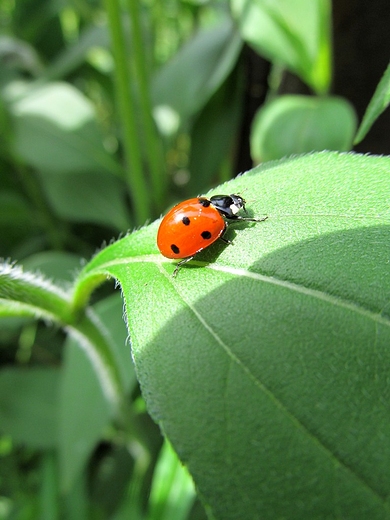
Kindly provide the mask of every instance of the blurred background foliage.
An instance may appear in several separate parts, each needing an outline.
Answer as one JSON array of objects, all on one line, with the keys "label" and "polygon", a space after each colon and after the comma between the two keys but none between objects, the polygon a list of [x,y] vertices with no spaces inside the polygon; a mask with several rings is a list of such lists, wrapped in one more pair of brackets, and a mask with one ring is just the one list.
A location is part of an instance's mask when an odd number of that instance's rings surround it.
[{"label": "blurred background foliage", "polygon": [[[351,150],[357,126],[388,62],[390,13],[384,0],[365,1],[293,0],[122,0],[1,0],[0,11],[0,258],[16,260],[26,269],[39,271],[66,288],[85,260],[107,241],[158,217],[174,202],[205,191],[262,161],[315,150]],[[147,415],[132,366],[120,296],[110,285],[96,293],[93,307],[117,339],[117,356],[127,384],[132,425],[116,424],[83,352],[60,331],[27,319],[0,318],[0,519],[71,518],[206,519],[189,478]],[[355,149],[361,152],[390,153],[388,111],[380,117],[369,134]]]}]

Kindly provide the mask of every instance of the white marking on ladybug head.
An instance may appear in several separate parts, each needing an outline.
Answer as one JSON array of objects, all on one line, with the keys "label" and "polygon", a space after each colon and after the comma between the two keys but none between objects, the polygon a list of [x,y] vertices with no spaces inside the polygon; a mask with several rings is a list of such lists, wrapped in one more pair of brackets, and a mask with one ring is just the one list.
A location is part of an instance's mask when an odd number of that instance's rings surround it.
[{"label": "white marking on ladybug head", "polygon": [[231,206],[230,204],[230,209],[233,215],[235,215],[239,212],[241,208],[237,205],[236,204],[232,204]]}]

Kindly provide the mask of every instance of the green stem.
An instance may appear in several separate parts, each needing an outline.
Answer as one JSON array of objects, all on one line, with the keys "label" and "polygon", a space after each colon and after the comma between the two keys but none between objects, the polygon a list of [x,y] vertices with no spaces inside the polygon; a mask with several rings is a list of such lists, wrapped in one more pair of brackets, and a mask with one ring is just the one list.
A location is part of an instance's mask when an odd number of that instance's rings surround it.
[{"label": "green stem", "polygon": [[150,209],[150,201],[149,192],[143,170],[139,132],[137,128],[136,113],[136,101],[132,92],[132,79],[128,62],[128,55],[121,18],[120,0],[105,0],[105,4],[108,16],[112,44],[112,48],[116,69],[116,82],[119,110],[119,115],[123,130],[123,141],[125,157],[127,167],[126,178],[130,195],[133,202],[135,216],[137,224],[143,224],[151,214]]},{"label": "green stem", "polygon": [[32,273],[25,273],[19,268],[6,263],[0,266],[0,316],[30,316],[60,325],[71,335],[86,352],[95,370],[107,399],[120,417],[122,412],[125,393],[121,376],[109,338],[100,322],[90,308],[76,310],[72,304],[71,295],[43,278]]},{"label": "green stem", "polygon": [[141,117],[144,127],[145,144],[153,189],[153,194],[158,210],[161,210],[165,199],[165,175],[162,145],[159,141],[157,132],[152,114],[152,103],[151,103],[147,69],[146,65],[147,61],[147,57],[145,51],[145,47],[142,36],[140,16],[139,0],[128,0],[127,3],[130,16],[132,35],[133,56],[136,76],[138,80],[141,112]]},{"label": "green stem", "polygon": [[40,520],[56,520],[60,518],[59,509],[60,507],[59,502],[58,479],[58,471],[56,458],[54,452],[49,451],[42,455],[40,498]]}]

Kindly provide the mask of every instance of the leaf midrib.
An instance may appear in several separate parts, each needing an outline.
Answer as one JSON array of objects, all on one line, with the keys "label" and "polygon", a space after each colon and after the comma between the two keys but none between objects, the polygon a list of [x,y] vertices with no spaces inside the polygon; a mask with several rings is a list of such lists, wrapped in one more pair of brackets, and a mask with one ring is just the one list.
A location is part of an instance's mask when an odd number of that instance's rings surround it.
[{"label": "leaf midrib", "polygon": [[[257,273],[244,268],[240,268],[214,263],[210,264],[202,261],[192,260],[190,264],[232,275],[249,278],[269,284],[277,286],[297,292],[306,296],[314,298],[361,315],[374,322],[390,328],[390,318],[374,312],[364,307],[353,302],[317,289],[313,289],[287,280]],[[177,288],[181,281],[171,276],[162,266],[165,263],[173,264],[171,260],[161,258],[162,255],[150,254],[134,257],[127,257],[108,261],[93,270],[111,276],[115,276],[110,271],[110,267],[114,267],[118,265],[127,265],[131,263],[151,263],[155,264],[162,274],[168,277],[171,283]],[[87,272],[86,277],[90,276],[92,274]],[[160,261],[155,260],[158,255]]]}]

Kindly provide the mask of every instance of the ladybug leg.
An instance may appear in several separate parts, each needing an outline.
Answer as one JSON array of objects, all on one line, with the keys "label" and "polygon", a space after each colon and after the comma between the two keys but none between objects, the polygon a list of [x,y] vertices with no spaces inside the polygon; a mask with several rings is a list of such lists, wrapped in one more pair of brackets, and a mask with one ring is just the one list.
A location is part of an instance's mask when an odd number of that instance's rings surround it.
[{"label": "ladybug leg", "polygon": [[[242,217],[237,215],[236,215],[228,220],[241,221],[245,221],[260,222],[264,221],[268,219],[268,216],[259,219]],[[221,240],[228,245],[232,245],[234,244],[232,240],[227,239],[223,236],[227,229],[227,225],[224,232],[219,238]]]},{"label": "ladybug leg", "polygon": [[231,245],[234,243],[231,240],[227,239],[222,236],[220,236],[219,239],[223,241],[225,243],[229,245]]},{"label": "ladybug leg", "polygon": [[219,236],[219,240],[222,240],[225,244],[232,245],[233,243],[232,241],[224,237],[228,228],[228,225],[225,221],[225,226],[223,231],[221,235]]},{"label": "ladybug leg", "polygon": [[190,261],[195,257],[193,255],[182,260],[177,264],[175,269],[172,275],[175,278],[178,272],[182,266],[186,263]]}]

